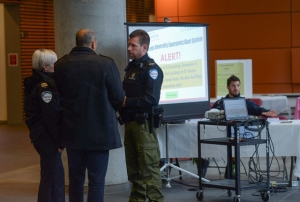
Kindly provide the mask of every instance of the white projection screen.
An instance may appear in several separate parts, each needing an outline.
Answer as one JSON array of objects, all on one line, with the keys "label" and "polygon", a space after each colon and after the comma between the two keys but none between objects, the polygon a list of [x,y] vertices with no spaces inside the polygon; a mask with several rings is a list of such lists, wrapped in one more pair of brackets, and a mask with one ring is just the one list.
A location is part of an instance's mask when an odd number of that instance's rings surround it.
[{"label": "white projection screen", "polygon": [[207,32],[208,24],[186,23],[126,23],[128,38],[130,33],[135,30],[140,29],[144,30],[150,35],[150,46],[148,52],[149,57],[153,58],[155,61],[161,68],[164,74],[164,78],[162,86],[159,105],[163,106],[164,111],[163,120],[166,121],[171,121],[184,120],[204,117],[204,113],[210,108],[209,77]]}]

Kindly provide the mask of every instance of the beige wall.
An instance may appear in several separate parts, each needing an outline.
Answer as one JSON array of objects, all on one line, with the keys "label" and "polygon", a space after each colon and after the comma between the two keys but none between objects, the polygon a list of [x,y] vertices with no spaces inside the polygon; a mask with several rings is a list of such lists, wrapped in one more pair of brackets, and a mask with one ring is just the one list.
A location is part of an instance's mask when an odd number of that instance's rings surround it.
[{"label": "beige wall", "polygon": [[[23,124],[22,107],[22,80],[21,75],[20,42],[20,36],[19,9],[19,5],[4,4],[4,10],[3,8],[4,18],[4,37],[5,43],[4,56],[6,60],[5,65],[5,70],[6,80],[5,78],[6,86],[6,98],[7,105],[6,103],[7,123],[10,124]],[[18,57],[18,64],[14,67],[13,65],[9,66],[7,57],[9,53],[16,53]]]},{"label": "beige wall", "polygon": [[[19,19],[19,9],[18,5],[8,5],[0,4],[0,123],[18,124],[23,123],[22,116],[22,110],[21,75],[20,52],[20,42]],[[8,66],[8,53],[18,53],[18,66]]]},{"label": "beige wall", "polygon": [[7,100],[6,81],[6,62],[5,51],[5,47],[4,20],[4,4],[0,4],[0,122],[6,122],[7,120]]}]

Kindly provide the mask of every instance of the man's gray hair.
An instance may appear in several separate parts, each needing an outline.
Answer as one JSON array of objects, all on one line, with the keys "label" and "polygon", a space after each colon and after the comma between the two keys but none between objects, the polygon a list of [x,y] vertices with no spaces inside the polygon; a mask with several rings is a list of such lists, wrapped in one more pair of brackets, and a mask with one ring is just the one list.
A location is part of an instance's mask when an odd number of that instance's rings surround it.
[{"label": "man's gray hair", "polygon": [[93,40],[96,40],[96,35],[94,31],[93,30],[84,28],[84,29],[79,30],[76,35],[76,45],[79,46],[89,46]]}]

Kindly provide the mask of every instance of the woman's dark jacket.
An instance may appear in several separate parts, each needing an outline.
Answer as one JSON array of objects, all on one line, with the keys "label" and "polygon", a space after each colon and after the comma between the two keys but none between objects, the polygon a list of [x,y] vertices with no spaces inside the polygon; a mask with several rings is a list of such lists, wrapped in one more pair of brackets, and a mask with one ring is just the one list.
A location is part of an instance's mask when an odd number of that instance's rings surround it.
[{"label": "woman's dark jacket", "polygon": [[61,110],[60,103],[61,98],[58,93],[56,87],[53,77],[53,73],[47,73],[33,69],[33,76],[25,78],[24,83],[24,108],[26,120],[26,123],[29,129],[30,133],[31,142],[42,141],[41,138],[46,135],[50,135],[53,140],[53,145],[58,148],[63,148],[61,144],[60,127],[59,125],[60,121]]}]

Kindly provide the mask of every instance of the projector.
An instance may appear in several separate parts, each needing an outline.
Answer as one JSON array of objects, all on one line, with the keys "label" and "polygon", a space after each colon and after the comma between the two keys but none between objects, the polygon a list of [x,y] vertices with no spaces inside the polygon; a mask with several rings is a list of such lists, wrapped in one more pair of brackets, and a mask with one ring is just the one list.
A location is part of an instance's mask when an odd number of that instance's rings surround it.
[{"label": "projector", "polygon": [[205,118],[215,120],[220,120],[225,119],[225,117],[224,110],[212,109],[210,110],[205,112]]}]

